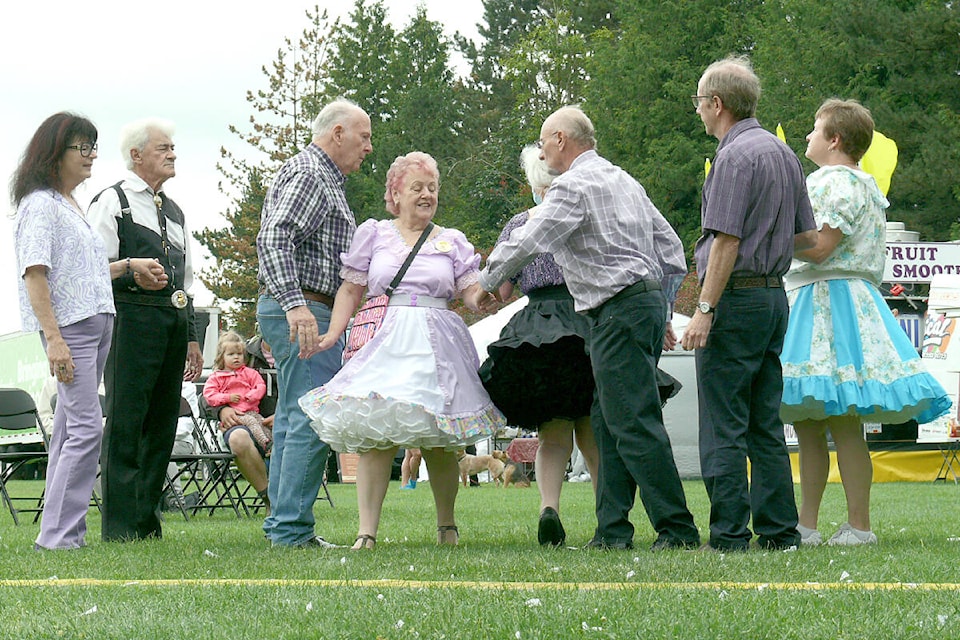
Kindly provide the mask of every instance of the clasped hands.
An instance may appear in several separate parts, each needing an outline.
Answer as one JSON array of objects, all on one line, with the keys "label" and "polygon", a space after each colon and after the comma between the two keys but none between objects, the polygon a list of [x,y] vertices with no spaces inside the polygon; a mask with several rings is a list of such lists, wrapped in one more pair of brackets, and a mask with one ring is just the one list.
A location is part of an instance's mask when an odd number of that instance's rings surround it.
[{"label": "clasped hands", "polygon": [[133,272],[133,277],[136,284],[141,288],[145,290],[161,290],[167,286],[169,278],[162,265],[157,258],[130,258],[130,268]]}]

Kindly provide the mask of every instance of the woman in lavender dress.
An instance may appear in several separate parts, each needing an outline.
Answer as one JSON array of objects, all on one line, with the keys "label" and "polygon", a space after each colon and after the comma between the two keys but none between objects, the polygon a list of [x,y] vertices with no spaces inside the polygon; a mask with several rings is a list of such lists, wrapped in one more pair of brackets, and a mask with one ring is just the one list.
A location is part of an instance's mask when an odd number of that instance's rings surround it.
[{"label": "woman in lavender dress", "polygon": [[72,192],[89,177],[96,154],[97,129],[89,120],[69,113],[57,113],[44,121],[33,136],[11,181],[11,196],[17,208],[15,223],[15,245],[20,279],[18,283],[22,327],[25,332],[40,332],[51,375],[57,379],[57,402],[49,451],[44,502],[40,531],[35,543],[35,549],[73,549],[85,546],[86,516],[96,476],[103,428],[98,389],[110,343],[115,312],[110,279],[133,271],[144,288],[162,288],[159,278],[166,278],[158,262],[145,257],[109,263],[100,236],[92,229]]},{"label": "woman in lavender dress", "polygon": [[[354,549],[374,548],[394,455],[399,447],[420,449],[428,468],[437,513],[438,543],[455,545],[460,540],[453,513],[460,475],[455,450],[490,436],[505,423],[503,419],[477,378],[478,358],[465,324],[447,305],[449,300],[461,296],[473,310],[492,310],[497,306],[493,295],[478,293],[479,256],[461,231],[434,226],[391,298],[386,316],[373,338],[326,384],[301,398],[300,403],[320,438],[338,452],[358,452],[357,487],[360,522]],[[391,220],[369,220],[358,227],[349,251],[341,256],[343,284],[338,291],[328,332],[321,337],[320,350],[328,348],[338,341],[367,289],[371,295],[381,295],[438,209],[439,174],[435,160],[427,154],[414,152],[397,158],[387,173],[386,209],[396,217]]]}]

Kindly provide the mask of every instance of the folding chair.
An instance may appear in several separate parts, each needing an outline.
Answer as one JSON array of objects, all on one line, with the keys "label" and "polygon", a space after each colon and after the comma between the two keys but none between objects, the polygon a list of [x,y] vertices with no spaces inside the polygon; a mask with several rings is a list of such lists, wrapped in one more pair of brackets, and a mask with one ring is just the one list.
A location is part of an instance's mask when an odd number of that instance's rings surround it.
[{"label": "folding chair", "polygon": [[[38,461],[46,461],[48,457],[49,438],[42,424],[33,398],[24,390],[13,388],[1,388],[0,393],[0,431],[39,433],[44,451],[24,451],[0,453],[0,496],[12,515],[15,525],[20,525],[18,514],[22,512],[41,514],[43,506],[43,493],[37,498],[11,496],[8,491],[7,484],[18,470],[28,463]],[[34,503],[31,507],[16,508],[18,502]]]},{"label": "folding chair", "polygon": [[[244,503],[238,483],[238,473],[233,469],[234,455],[228,451],[224,451],[216,445],[204,422],[197,420],[188,402],[181,397],[180,417],[188,417],[193,421],[194,437],[197,452],[191,454],[171,455],[170,460],[179,466],[178,472],[172,476],[168,474],[164,489],[174,496],[174,502],[185,519],[189,520],[190,513],[195,514],[202,510],[209,509],[211,516],[216,509],[231,508],[239,519],[242,510],[249,517],[249,511]],[[198,497],[197,504],[188,507],[183,500],[183,495],[187,494],[191,488],[196,490]],[[174,484],[183,480],[182,493],[174,490]]]}]

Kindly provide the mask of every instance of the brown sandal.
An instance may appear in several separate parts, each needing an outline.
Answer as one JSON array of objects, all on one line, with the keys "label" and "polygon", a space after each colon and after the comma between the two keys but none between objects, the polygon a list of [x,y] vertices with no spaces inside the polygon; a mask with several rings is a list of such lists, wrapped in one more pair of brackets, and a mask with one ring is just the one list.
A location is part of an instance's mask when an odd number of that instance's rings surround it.
[{"label": "brown sandal", "polygon": [[376,537],[368,534],[359,534],[356,539],[353,546],[352,545],[351,550],[371,550],[375,548],[376,542]]},{"label": "brown sandal", "polygon": [[[459,542],[459,532],[456,525],[443,525],[438,527],[438,544],[443,545],[457,546]],[[453,531],[454,537],[452,541],[448,541],[446,534]]]}]

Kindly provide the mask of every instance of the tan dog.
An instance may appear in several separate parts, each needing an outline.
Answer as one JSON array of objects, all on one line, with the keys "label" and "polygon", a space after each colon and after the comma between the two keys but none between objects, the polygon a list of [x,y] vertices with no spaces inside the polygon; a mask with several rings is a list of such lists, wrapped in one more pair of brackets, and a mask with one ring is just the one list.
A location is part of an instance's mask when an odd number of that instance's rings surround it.
[{"label": "tan dog", "polygon": [[502,477],[504,472],[505,463],[493,455],[484,455],[476,456],[464,453],[460,456],[458,461],[461,479],[465,488],[469,483],[469,476],[478,474],[483,471],[488,471],[495,485],[500,485],[503,481]]}]

